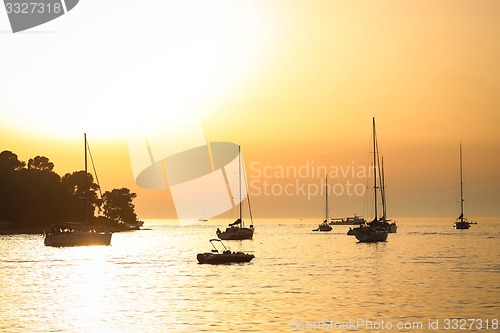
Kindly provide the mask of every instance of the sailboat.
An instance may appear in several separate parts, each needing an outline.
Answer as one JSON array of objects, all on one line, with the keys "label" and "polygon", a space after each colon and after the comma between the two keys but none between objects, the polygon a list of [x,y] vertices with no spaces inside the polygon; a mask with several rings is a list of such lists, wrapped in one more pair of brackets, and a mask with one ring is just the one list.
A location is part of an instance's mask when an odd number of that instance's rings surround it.
[{"label": "sailboat", "polygon": [[[249,195],[247,190],[247,197],[250,214],[251,223],[250,227],[245,227],[242,217],[242,199],[241,182],[241,147],[238,147],[239,151],[238,157],[239,159],[239,191],[240,195],[239,206],[239,218],[234,222],[229,224],[225,231],[221,231],[218,227],[216,231],[216,234],[220,239],[225,240],[245,240],[253,238],[254,230],[253,222],[250,203]],[[246,183],[246,176],[245,181]]]},{"label": "sailboat", "polygon": [[377,208],[378,204],[377,199],[377,190],[378,186],[377,179],[377,166],[381,163],[378,163],[378,145],[376,135],[375,118],[373,118],[373,155],[374,177],[374,220],[366,224],[356,228],[350,230],[354,235],[359,242],[373,242],[386,241],[388,236],[389,231],[387,230],[386,221],[378,218]]},{"label": "sailboat", "polygon": [[198,218],[197,221],[200,222],[207,222],[208,220],[208,218],[206,218],[205,209],[205,207],[203,207],[203,216],[202,218]]},{"label": "sailboat", "polygon": [[457,219],[454,224],[454,228],[457,229],[469,229],[471,224],[475,224],[478,222],[469,222],[464,216],[464,206],[463,185],[463,177],[462,156],[462,146],[460,142],[460,193],[461,197],[460,201],[461,205],[461,213],[459,217]]},{"label": "sailboat", "polygon": [[320,231],[327,232],[332,230],[332,228],[329,224],[329,217],[328,198],[328,185],[327,181],[328,179],[329,178],[325,177],[326,181],[325,182],[325,196],[326,200],[325,209],[325,220],[320,224],[319,224],[318,228],[313,230],[314,231]]},{"label": "sailboat", "polygon": [[[51,226],[45,233],[44,245],[48,246],[76,246],[99,245],[110,245],[112,233],[107,231],[96,231],[88,222],[88,205],[85,205],[85,223],[67,222],[58,223]],[[87,165],[87,150],[88,146],[86,137],[86,133],[84,133],[85,159],[85,199],[88,203]]]}]

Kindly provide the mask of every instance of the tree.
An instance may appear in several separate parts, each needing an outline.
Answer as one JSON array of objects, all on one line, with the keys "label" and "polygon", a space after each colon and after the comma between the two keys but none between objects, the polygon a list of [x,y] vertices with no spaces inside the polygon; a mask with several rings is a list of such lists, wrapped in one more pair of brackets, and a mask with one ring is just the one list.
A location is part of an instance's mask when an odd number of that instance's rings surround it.
[{"label": "tree", "polygon": [[106,191],[103,195],[103,208],[104,216],[115,222],[121,222],[131,224],[138,222],[136,213],[135,212],[135,207],[132,203],[132,201],[137,195],[126,188],[122,188],[120,189],[114,189],[110,192],[111,191]]},{"label": "tree", "polygon": [[26,164],[25,162],[19,161],[18,156],[10,151],[2,151],[0,154],[0,172],[4,171],[15,171],[24,168]]},{"label": "tree", "polygon": [[[95,183],[92,174],[81,171],[66,174],[62,178],[53,171],[54,165],[47,157],[37,156],[29,160],[28,164],[18,159],[17,155],[9,151],[1,151],[0,156],[0,221],[9,221],[9,228],[39,230],[46,225],[64,221],[77,222],[88,222],[95,225],[103,223],[121,230],[128,228],[130,224],[135,224],[139,223],[132,200],[136,197],[136,193],[131,193],[129,189],[123,188],[106,192],[102,199],[98,198],[96,191],[99,190],[99,185]],[[105,199],[105,216],[95,217],[96,210],[100,210]]]},{"label": "tree", "polygon": [[20,176],[19,171],[23,169],[26,164],[18,159],[18,156],[10,151],[2,151],[0,154],[0,220],[15,221],[18,215],[24,211],[20,203],[23,199],[23,180]]},{"label": "tree", "polygon": [[17,205],[23,208],[17,215],[17,221],[21,224],[27,227],[53,223],[58,221],[60,217],[60,212],[62,207],[60,203],[63,196],[60,176],[52,171],[54,165],[48,158],[38,156],[34,159],[30,159],[28,163],[28,168],[17,170],[22,181],[22,196],[17,199]]},{"label": "tree", "polygon": [[28,160],[28,169],[32,169],[43,170],[52,171],[54,167],[54,163],[50,162],[48,158],[43,156],[37,156],[33,159]]},{"label": "tree", "polygon": [[64,203],[64,220],[83,222],[86,218],[93,219],[95,210],[101,207],[102,202],[97,196],[96,192],[100,187],[94,182],[92,174],[89,173],[85,174],[85,171],[78,171],[71,174],[66,174],[61,180],[62,189],[66,195],[66,199]]}]

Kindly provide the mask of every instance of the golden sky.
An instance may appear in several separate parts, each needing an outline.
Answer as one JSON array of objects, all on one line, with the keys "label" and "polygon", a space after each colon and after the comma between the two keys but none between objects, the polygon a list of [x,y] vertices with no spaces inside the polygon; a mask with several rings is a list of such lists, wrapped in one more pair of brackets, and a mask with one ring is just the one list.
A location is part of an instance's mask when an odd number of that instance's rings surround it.
[{"label": "golden sky", "polygon": [[[127,135],[137,128],[170,131],[169,124],[187,114],[198,115],[206,141],[229,141],[242,146],[255,217],[323,217],[324,199],[320,192],[307,198],[297,187],[313,184],[320,187],[323,176],[309,174],[298,179],[289,174],[279,174],[285,167],[312,171],[316,165],[345,170],[368,167],[371,162],[371,120],[376,117],[380,152],[384,156],[389,216],[459,216],[459,177],[458,160],[459,142],[463,143],[466,210],[467,216],[500,216],[500,135],[497,128],[500,120],[500,21],[500,3],[496,1],[207,1],[190,3],[142,1],[140,5],[107,0],[106,4],[82,2],[65,16],[25,33],[9,34],[7,18],[0,15],[0,61],[0,150],[11,150],[25,161],[37,155],[49,157],[60,175],[82,168],[82,133],[87,132],[103,190],[126,186],[138,194],[135,204],[140,218],[170,218],[176,216],[169,190],[145,190],[134,183]],[[331,197],[332,216],[344,216],[356,213],[371,216],[367,196],[345,194]],[[346,187],[347,180],[366,190],[368,179],[352,175],[332,177],[328,183]],[[264,195],[264,181],[275,188],[274,194]],[[294,195],[273,195],[287,187]]]}]

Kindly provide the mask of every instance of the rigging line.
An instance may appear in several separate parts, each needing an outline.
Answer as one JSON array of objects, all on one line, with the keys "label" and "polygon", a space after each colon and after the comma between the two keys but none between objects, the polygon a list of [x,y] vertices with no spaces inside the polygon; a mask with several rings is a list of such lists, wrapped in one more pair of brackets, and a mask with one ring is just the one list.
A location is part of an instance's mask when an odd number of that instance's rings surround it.
[{"label": "rigging line", "polygon": [[102,199],[103,195],[102,194],[101,187],[99,182],[97,173],[93,159],[89,144],[88,145],[88,140],[87,143],[87,147],[91,161],[94,172],[96,179],[97,184],[101,199]]},{"label": "rigging line", "polygon": [[[249,208],[249,212],[251,223],[252,226],[253,224],[253,217],[251,208],[250,199],[249,191],[248,187],[248,183],[246,173],[246,168],[245,171],[244,176],[246,191],[248,204]],[[240,157],[241,159],[241,156]]]},{"label": "rigging line", "polygon": [[384,188],[382,170],[380,156],[378,140],[375,130],[375,135],[374,133],[376,151],[375,151],[377,158],[377,163],[375,172],[378,172],[378,180],[380,185],[379,189],[380,189],[382,209],[383,214],[385,213],[384,209],[385,203],[385,190]]}]

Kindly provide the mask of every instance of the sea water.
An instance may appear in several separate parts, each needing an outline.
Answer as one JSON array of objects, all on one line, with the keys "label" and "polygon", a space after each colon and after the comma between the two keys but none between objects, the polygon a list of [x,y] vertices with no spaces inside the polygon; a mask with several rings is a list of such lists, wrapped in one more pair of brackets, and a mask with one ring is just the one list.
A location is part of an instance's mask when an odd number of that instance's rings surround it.
[{"label": "sea water", "polygon": [[357,242],[355,237],[346,235],[349,226],[333,226],[333,232],[313,232],[321,219],[279,219],[255,221],[256,230],[253,240],[224,242],[232,250],[252,251],[256,258],[248,264],[216,265],[199,265],[195,254],[210,250],[209,238],[215,238],[216,227],[224,228],[228,221],[212,220],[185,227],[178,226],[173,221],[147,221],[145,230],[113,234],[111,246],[52,248],[43,245],[43,235],[0,235],[0,332],[265,332],[313,331],[350,332],[498,332],[500,315],[500,220],[486,219],[468,230],[453,230],[453,221],[441,218],[411,219],[398,219],[399,233],[389,235],[387,242],[370,244]]}]

